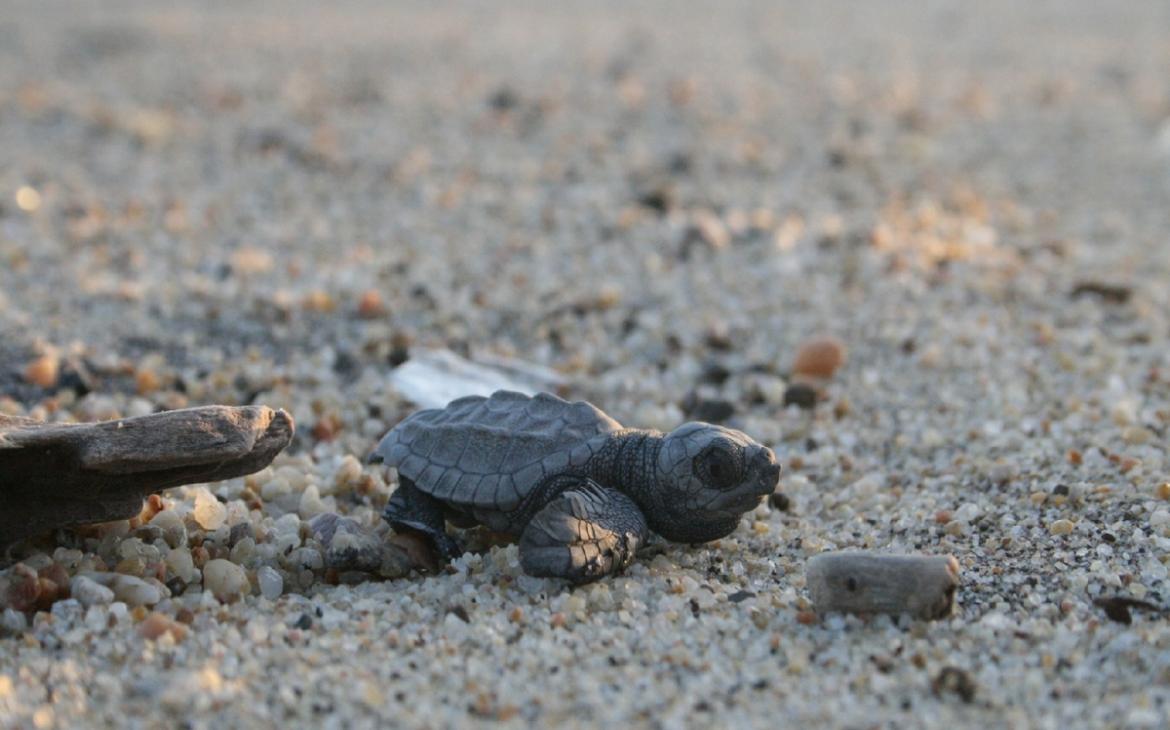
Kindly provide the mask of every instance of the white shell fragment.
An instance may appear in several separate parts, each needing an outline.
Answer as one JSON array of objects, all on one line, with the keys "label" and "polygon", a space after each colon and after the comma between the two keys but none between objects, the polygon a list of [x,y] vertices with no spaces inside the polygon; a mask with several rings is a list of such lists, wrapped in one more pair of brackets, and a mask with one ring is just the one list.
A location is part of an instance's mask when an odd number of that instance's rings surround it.
[{"label": "white shell fragment", "polygon": [[488,396],[498,390],[507,390],[532,395],[539,391],[556,390],[564,381],[555,371],[531,363],[494,356],[480,358],[480,363],[468,360],[448,350],[430,350],[412,354],[411,359],[394,369],[390,375],[390,382],[401,395],[421,408],[439,408],[460,397],[472,395]]},{"label": "white shell fragment", "polygon": [[831,552],[817,555],[809,559],[806,565],[806,581],[809,592],[818,612],[877,613],[896,614],[907,613],[919,618],[936,619],[948,617],[954,608],[954,598],[959,582],[960,567],[954,556],[886,555],[858,552]]}]

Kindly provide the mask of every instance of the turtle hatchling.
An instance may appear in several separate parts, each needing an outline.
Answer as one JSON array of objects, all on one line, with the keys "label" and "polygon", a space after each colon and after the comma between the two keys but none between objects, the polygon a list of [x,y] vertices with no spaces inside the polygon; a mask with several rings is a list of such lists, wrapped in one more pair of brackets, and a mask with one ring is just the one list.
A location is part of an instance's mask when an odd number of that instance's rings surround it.
[{"label": "turtle hatchling", "polygon": [[755,508],[776,487],[781,469],[772,451],[740,431],[700,422],[686,423],[669,433],[624,427],[588,402],[570,402],[546,393],[531,396],[500,390],[489,397],[473,396],[456,399],[443,408],[417,411],[385,435],[370,459],[396,468],[400,481],[382,516],[397,530],[415,531],[428,537],[445,560],[463,552],[445,530],[446,521],[460,528],[481,524],[492,530],[518,536],[521,565],[528,574],[587,582],[625,569],[651,531],[673,542],[700,543],[726,536],[736,528],[742,514]]}]

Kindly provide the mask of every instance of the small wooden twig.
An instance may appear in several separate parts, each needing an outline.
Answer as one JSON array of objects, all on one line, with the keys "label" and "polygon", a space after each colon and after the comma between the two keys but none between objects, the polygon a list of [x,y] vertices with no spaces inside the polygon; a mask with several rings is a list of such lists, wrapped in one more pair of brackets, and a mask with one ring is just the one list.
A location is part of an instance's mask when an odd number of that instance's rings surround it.
[{"label": "small wooden twig", "polygon": [[207,406],[97,423],[73,424],[47,424],[27,419],[0,415],[0,546],[59,527],[128,518],[138,513],[145,495],[183,484],[219,481],[252,473],[266,466],[290,442],[295,427],[288,413],[260,406],[235,407]]},{"label": "small wooden twig", "polygon": [[814,556],[806,563],[806,584],[818,612],[880,613],[895,614],[907,613],[920,618],[935,619],[947,617],[953,611],[955,593],[959,584],[959,565],[954,556],[884,555],[861,552],[831,552]]}]

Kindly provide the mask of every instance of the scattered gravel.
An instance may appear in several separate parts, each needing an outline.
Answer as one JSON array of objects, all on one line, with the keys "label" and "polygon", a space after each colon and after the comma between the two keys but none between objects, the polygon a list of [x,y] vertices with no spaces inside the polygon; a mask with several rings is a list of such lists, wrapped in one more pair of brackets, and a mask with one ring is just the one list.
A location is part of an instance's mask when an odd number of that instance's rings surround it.
[{"label": "scattered gravel", "polygon": [[[41,3],[7,7],[0,28],[0,412],[54,421],[97,420],[207,403],[283,406],[298,422],[297,440],[269,468],[245,478],[167,491],[135,519],[68,531],[14,547],[0,565],[0,717],[20,727],[238,725],[454,727],[492,719],[508,726],[1165,726],[1170,723],[1170,457],[1170,95],[1164,3],[797,3],[692,8],[664,3],[543,4],[520,8],[252,2],[208,7],[113,0],[99,14]],[[671,429],[699,406],[774,448],[786,466],[779,492],[726,539],[702,546],[651,544],[626,575],[578,588],[522,574],[515,546],[469,533],[471,552],[438,571],[378,519],[396,481],[363,457],[414,405],[395,383],[395,368],[443,351],[495,367],[518,360],[570,397],[588,397],[624,424]],[[963,574],[954,617],[934,623],[813,613],[802,577],[807,557],[836,549],[954,554]],[[842,349],[814,363],[809,382],[792,369],[802,342],[829,337]]]}]

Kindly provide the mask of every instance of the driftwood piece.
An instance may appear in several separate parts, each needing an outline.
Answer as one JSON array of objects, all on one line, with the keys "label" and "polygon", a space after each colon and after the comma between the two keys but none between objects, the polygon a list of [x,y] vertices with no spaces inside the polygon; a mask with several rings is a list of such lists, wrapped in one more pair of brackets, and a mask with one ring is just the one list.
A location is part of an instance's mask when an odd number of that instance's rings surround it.
[{"label": "driftwood piece", "polygon": [[953,611],[955,593],[959,584],[959,564],[953,556],[885,555],[860,552],[831,552],[817,555],[809,559],[806,565],[806,582],[817,612],[881,613],[896,614],[907,613],[920,618],[935,619],[947,617]]},{"label": "driftwood piece", "polygon": [[291,441],[295,426],[287,412],[260,406],[235,407],[207,406],[97,423],[75,424],[47,424],[28,419],[0,415],[0,546],[59,527],[128,518],[140,512],[144,496],[178,485],[217,481],[249,474],[266,466]]}]

